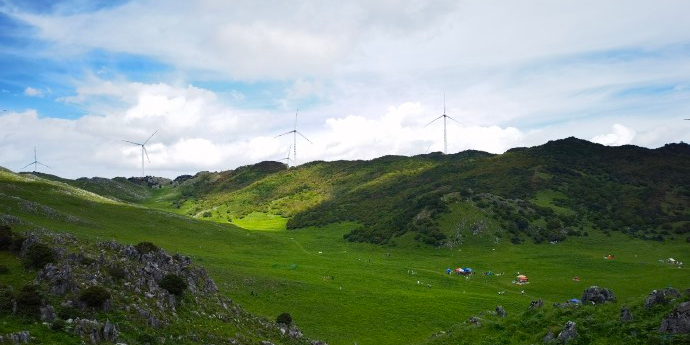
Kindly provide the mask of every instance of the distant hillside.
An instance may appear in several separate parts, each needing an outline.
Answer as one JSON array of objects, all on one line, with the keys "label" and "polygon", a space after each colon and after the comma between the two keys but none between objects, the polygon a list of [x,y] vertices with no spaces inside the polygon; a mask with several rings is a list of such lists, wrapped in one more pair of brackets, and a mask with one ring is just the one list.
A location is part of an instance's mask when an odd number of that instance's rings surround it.
[{"label": "distant hillside", "polygon": [[[538,242],[563,240],[569,236],[584,236],[590,228],[595,231],[620,231],[634,237],[660,241],[672,237],[690,235],[690,146],[686,144],[669,144],[656,150],[633,146],[609,147],[574,138],[566,138],[530,148],[515,148],[499,156],[474,150],[447,155],[435,153],[411,157],[387,156],[368,161],[311,162],[289,170],[283,163],[265,162],[218,173],[205,172],[181,178],[156,193],[157,207],[172,208],[192,216],[228,222],[256,212],[289,218],[287,228],[319,226],[342,221],[354,221],[362,225],[345,236],[348,240],[385,244],[395,243],[395,238],[411,233],[416,241],[437,246],[453,242],[453,230],[439,227],[439,216],[449,212],[452,205],[482,215],[492,226],[493,235],[517,243],[527,240]],[[124,181],[98,182],[78,180],[81,188],[127,201],[142,202],[148,190]]]}]

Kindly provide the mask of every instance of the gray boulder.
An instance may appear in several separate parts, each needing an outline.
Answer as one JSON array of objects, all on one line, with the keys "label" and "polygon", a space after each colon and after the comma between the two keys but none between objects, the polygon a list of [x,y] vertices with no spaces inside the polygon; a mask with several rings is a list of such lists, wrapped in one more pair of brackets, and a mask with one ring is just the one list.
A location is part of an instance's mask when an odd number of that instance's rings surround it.
[{"label": "gray boulder", "polygon": [[581,299],[582,303],[601,304],[608,302],[612,302],[616,300],[616,298],[612,291],[606,288],[601,288],[597,286],[591,286],[584,291]]},{"label": "gray boulder", "polygon": [[623,307],[625,308],[621,308],[620,315],[619,319],[620,319],[621,322],[629,322],[633,320],[634,319],[632,314],[629,308]]},{"label": "gray boulder", "polygon": [[574,339],[578,337],[577,336],[576,323],[572,321],[568,321],[566,324],[564,330],[559,333],[557,338],[560,342],[564,343],[568,343],[569,341]]},{"label": "gray boulder", "polygon": [[659,290],[653,290],[647,297],[644,304],[644,309],[650,309],[656,305],[662,304],[667,304],[673,300],[680,297],[680,293],[676,289],[672,288],[667,288]]},{"label": "gray boulder", "polygon": [[690,333],[690,302],[684,302],[675,309],[663,320],[659,329],[662,332],[670,333],[675,334],[685,334]]},{"label": "gray boulder", "polygon": [[529,309],[537,309],[542,307],[543,305],[543,300],[541,299],[537,299],[539,300],[535,300],[531,301],[530,306],[529,304]]},{"label": "gray boulder", "polygon": [[505,317],[507,314],[503,307],[501,306],[497,306],[496,308],[496,312],[497,316],[501,317]]}]

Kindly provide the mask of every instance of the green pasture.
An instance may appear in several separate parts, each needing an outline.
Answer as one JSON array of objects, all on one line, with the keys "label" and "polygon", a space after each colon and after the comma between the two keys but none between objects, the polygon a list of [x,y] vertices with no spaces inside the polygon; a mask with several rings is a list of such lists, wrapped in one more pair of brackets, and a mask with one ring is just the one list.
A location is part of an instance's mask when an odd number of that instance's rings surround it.
[{"label": "green pasture", "polygon": [[[114,239],[126,243],[151,241],[169,251],[188,255],[209,270],[222,292],[251,312],[272,319],[282,312],[290,312],[295,323],[310,338],[324,340],[331,344],[409,344],[425,342],[435,333],[447,330],[482,311],[492,310],[500,304],[510,313],[523,312],[533,299],[543,298],[546,305],[579,296],[590,285],[604,286],[615,292],[621,304],[644,296],[652,289],[672,286],[682,289],[690,288],[690,275],[687,268],[679,268],[659,261],[670,257],[690,263],[688,244],[681,240],[661,242],[633,240],[616,233],[608,237],[595,231],[589,237],[572,237],[563,243],[535,245],[530,243],[514,245],[494,237],[464,233],[462,244],[452,248],[435,248],[402,244],[394,247],[345,242],[342,237],[357,224],[341,223],[318,228],[284,231],[284,220],[257,212],[229,223],[196,220],[166,211],[119,203],[79,194],[78,190],[41,180],[17,179],[10,174],[0,172],[0,215],[13,215],[24,222],[13,226],[17,231],[41,228],[72,233],[85,240],[94,241]],[[453,208],[441,221],[443,228],[451,228],[463,219],[478,214]],[[478,273],[468,278],[445,274],[446,268],[473,267]],[[518,272],[528,275],[531,283],[521,286],[511,283]],[[486,277],[484,271],[505,274]],[[606,254],[616,255],[614,260],[603,259]],[[572,281],[575,276],[581,277],[581,282]]]}]

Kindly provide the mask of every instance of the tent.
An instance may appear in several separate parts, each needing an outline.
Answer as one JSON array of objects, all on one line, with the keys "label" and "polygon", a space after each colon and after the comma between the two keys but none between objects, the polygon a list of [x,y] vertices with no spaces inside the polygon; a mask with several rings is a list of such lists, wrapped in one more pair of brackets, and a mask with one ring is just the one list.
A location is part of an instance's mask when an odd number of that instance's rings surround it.
[{"label": "tent", "polygon": [[528,283],[528,277],[524,275],[521,274],[516,277],[516,282],[519,283]]},{"label": "tent", "polygon": [[471,268],[457,268],[453,271],[457,274],[460,275],[470,275],[474,274],[474,270]]}]

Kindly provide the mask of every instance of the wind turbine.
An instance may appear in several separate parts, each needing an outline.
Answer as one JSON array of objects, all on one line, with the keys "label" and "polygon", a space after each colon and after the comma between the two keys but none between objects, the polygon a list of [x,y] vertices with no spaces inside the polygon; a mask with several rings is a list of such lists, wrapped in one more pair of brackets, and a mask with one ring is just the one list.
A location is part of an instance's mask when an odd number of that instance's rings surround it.
[{"label": "wind turbine", "polygon": [[37,170],[37,165],[39,164],[44,166],[48,168],[50,168],[50,167],[38,161],[37,160],[36,147],[34,147],[34,160],[33,162],[28,164],[21,169],[24,169],[30,166],[30,165],[34,165],[34,169],[33,172],[36,172]]},{"label": "wind turbine", "polygon": [[444,130],[444,154],[447,154],[447,140],[446,123],[446,119],[450,119],[458,123],[460,123],[460,122],[447,115],[446,116],[445,95],[444,93],[444,99],[443,114],[430,122],[423,127],[425,127],[429,126],[432,123],[441,118],[443,118]]},{"label": "wind turbine", "polygon": [[287,153],[287,157],[281,159],[281,161],[285,160],[288,170],[290,166],[291,157],[290,159],[290,152],[292,149],[292,144],[289,148]]},{"label": "wind turbine", "polygon": [[146,157],[150,164],[150,158],[149,160],[148,154],[145,147],[146,143],[157,133],[157,129],[147,140],[142,143],[138,143],[126,140],[122,141],[127,142],[136,145],[141,146],[142,152],[141,156],[142,172],[142,177],[145,177],[144,166],[144,155],[146,155]]},{"label": "wind turbine", "polygon": [[275,137],[275,138],[292,133],[293,133],[293,143],[292,147],[294,151],[293,158],[292,157],[293,165],[294,166],[296,166],[296,138],[298,133],[301,136],[310,143],[313,144],[310,140],[303,135],[303,134],[296,130],[298,109],[295,116],[295,120],[294,129],[285,133],[279,135]]}]

